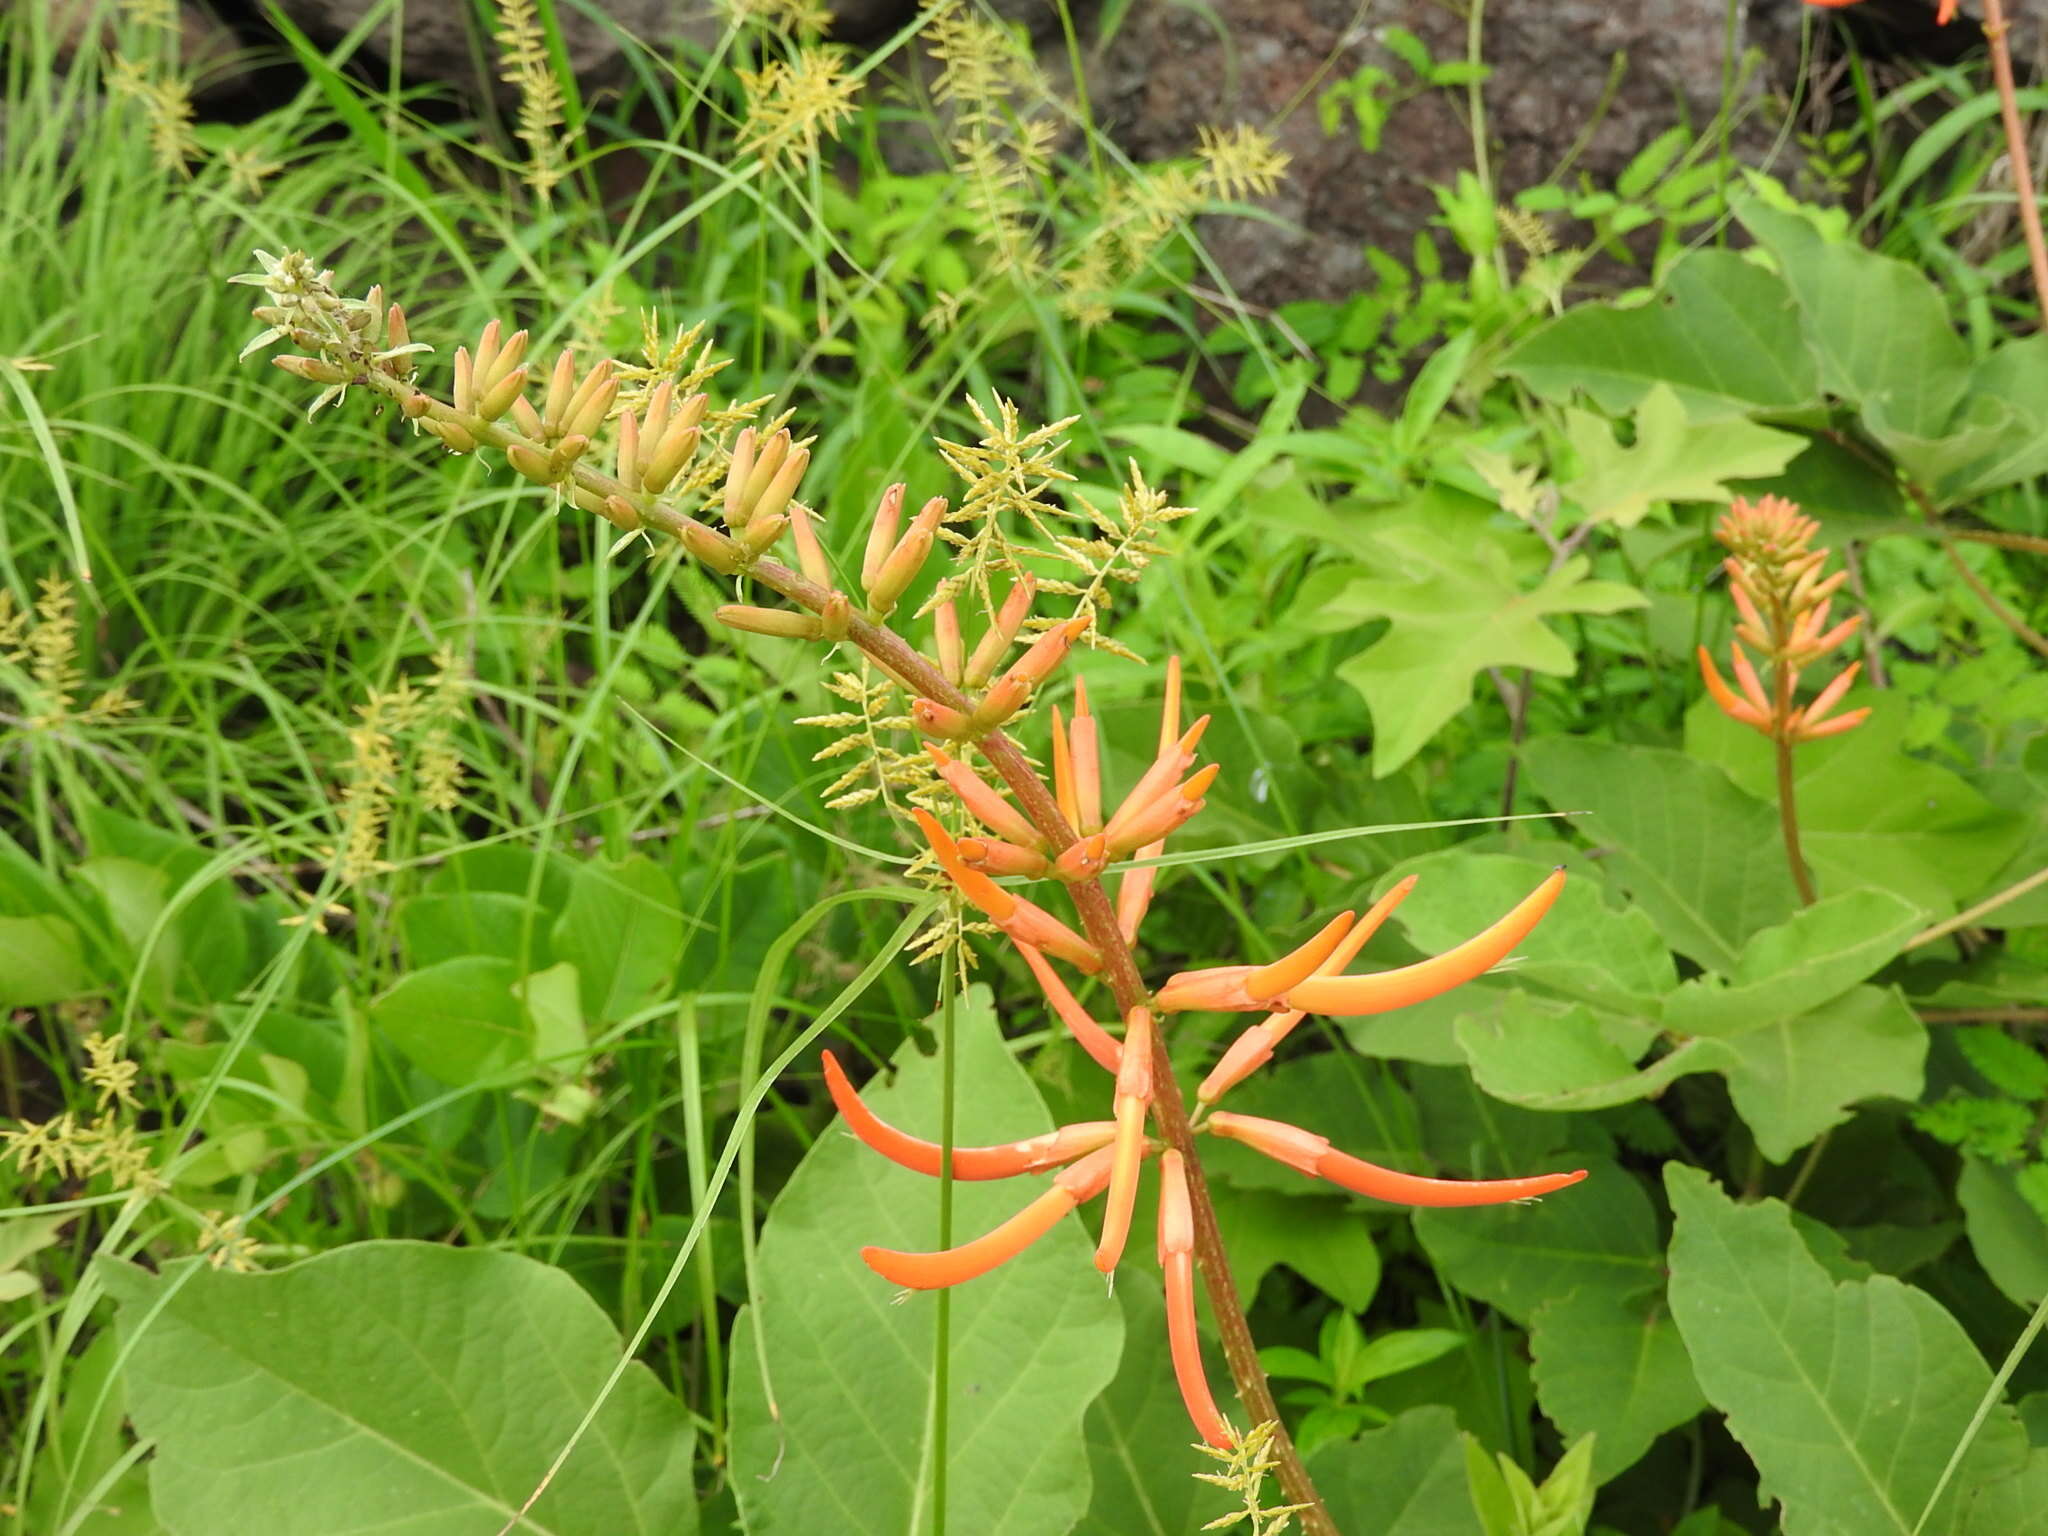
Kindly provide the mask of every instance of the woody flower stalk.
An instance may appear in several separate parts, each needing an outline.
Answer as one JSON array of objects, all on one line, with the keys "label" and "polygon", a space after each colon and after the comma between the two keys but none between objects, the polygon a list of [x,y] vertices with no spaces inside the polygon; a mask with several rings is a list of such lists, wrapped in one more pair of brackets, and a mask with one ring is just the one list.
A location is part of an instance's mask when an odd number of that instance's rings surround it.
[{"label": "woody flower stalk", "polygon": [[[1003,731],[1095,624],[1091,598],[1074,617],[1029,626],[1034,584],[1019,578],[970,649],[964,622],[949,600],[935,605],[929,656],[886,622],[953,521],[989,515],[933,498],[903,527],[904,487],[890,487],[876,508],[857,579],[843,587],[800,494],[810,455],[780,422],[741,426],[751,406],[712,412],[705,395],[663,385],[622,402],[622,371],[608,359],[586,368],[566,350],[547,365],[528,356],[528,336],[491,322],[473,347],[458,351],[449,399],[420,388],[415,343],[399,305],[343,298],[303,254],[258,255],[261,270],[235,279],[264,290],[263,332],[244,353],[281,341],[300,350],[273,363],[324,389],[315,410],[357,389],[384,399],[451,454],[496,453],[518,474],[619,529],[619,546],[664,534],[707,569],[788,604],[731,603],[717,610],[721,623],[752,633],[854,647],[914,696],[911,714],[939,777],[983,831],[956,838],[926,812],[918,823],[948,884],[1014,943],[1060,1017],[1115,1082],[1109,1117],[1005,1147],[951,1149],[951,1176],[983,1179],[1058,1169],[1046,1191],[996,1231],[938,1255],[866,1253],[876,1271],[909,1287],[950,1285],[984,1272],[1099,1194],[1110,1209],[1095,1262],[1113,1272],[1130,1230],[1139,1165],[1157,1155],[1163,1171],[1158,1237],[1176,1372],[1196,1426],[1215,1445],[1233,1440],[1201,1377],[1192,1276],[1200,1272],[1237,1393],[1257,1426],[1272,1422],[1271,1456],[1308,1533],[1334,1536],[1334,1528],[1282,1427],[1236,1295],[1196,1150],[1197,1123],[1301,1170],[1374,1197],[1427,1205],[1525,1199],[1576,1181],[1578,1173],[1482,1183],[1424,1179],[1362,1164],[1303,1128],[1208,1110],[1233,1082],[1262,1062],[1304,1012],[1373,1013],[1430,997],[1497,964],[1548,909],[1563,877],[1555,876],[1486,933],[1443,956],[1377,975],[1345,976],[1343,968],[1407,889],[1398,886],[1358,923],[1344,913],[1301,949],[1273,964],[1184,972],[1153,993],[1140,977],[1130,948],[1153,892],[1152,869],[1124,871],[1113,903],[1101,880],[1110,863],[1156,855],[1169,835],[1199,810],[1218,767],[1192,768],[1206,720],[1179,728],[1179,670],[1171,667],[1157,757],[1115,810],[1105,815],[1095,721],[1077,685],[1072,721],[1056,720],[1051,786]],[[1199,1116],[1191,1118],[1172,1075],[1162,1018],[1192,1007],[1264,1014],[1201,1089]],[[852,1130],[884,1155],[936,1175],[945,1151],[876,1121],[829,1058],[826,1082]],[[1060,965],[1101,978],[1114,1001],[1121,1038],[1089,1017],[1060,977]],[[1001,882],[1019,875],[1063,885],[1078,927]],[[1015,448],[1004,427],[990,423],[984,450]]]},{"label": "woody flower stalk", "polygon": [[[1754,504],[1738,496],[1716,527],[1716,538],[1730,553],[1723,563],[1739,618],[1730,647],[1730,661],[1740,692],[1730,689],[1705,646],[1698,647],[1698,663],[1710,696],[1726,715],[1768,737],[1774,745],[1781,824],[1790,871],[1803,902],[1811,906],[1817,894],[1800,849],[1791,752],[1795,744],[1846,732],[1869,715],[1867,707],[1832,715],[1862,667],[1858,660],[1833,677],[1805,707],[1794,703],[1801,675],[1855,633],[1860,615],[1827,627],[1833,595],[1846,579],[1846,571],[1822,576],[1830,551],[1808,547],[1819,525],[1786,499],[1766,495]],[[1770,677],[1767,687],[1744,647],[1757,653]]]}]

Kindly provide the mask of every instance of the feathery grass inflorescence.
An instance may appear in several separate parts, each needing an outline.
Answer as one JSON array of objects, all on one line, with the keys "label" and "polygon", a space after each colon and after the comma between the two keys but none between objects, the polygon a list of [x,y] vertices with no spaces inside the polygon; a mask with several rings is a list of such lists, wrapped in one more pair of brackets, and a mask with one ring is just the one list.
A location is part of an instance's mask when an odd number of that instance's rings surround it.
[{"label": "feathery grass inflorescence", "polygon": [[121,684],[106,688],[81,709],[76,698],[86,681],[78,662],[78,625],[75,600],[70,583],[58,576],[44,576],[40,582],[40,595],[32,610],[19,608],[11,591],[0,588],[0,689],[15,695],[23,706],[22,722],[29,730],[50,730],[67,726],[106,726],[141,707]]},{"label": "feathery grass inflorescence", "polygon": [[542,203],[550,201],[554,189],[566,175],[565,96],[533,0],[494,0],[499,22],[494,34],[499,56],[499,78],[517,89],[519,96],[517,136],[525,145],[528,153],[520,178]]}]

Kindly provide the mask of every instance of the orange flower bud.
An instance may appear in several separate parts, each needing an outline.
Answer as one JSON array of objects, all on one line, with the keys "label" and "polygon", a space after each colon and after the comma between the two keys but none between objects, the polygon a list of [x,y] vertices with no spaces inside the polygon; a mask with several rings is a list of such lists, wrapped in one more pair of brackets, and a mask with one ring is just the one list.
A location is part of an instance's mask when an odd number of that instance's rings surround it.
[{"label": "orange flower bud", "polygon": [[1028,819],[984,781],[972,767],[952,757],[937,746],[928,744],[926,749],[935,764],[942,779],[971,814],[998,836],[1012,843],[1044,851],[1045,841]]},{"label": "orange flower bud", "polygon": [[1123,826],[1132,816],[1148,808],[1155,799],[1168,791],[1192,763],[1198,745],[1210,722],[1210,717],[1204,714],[1177,741],[1162,747],[1154,762],[1126,796],[1104,829],[1115,842]]},{"label": "orange flower bud", "polygon": [[1078,839],[1060,854],[1053,864],[1052,871],[1056,878],[1069,883],[1095,879],[1107,865],[1110,857],[1105,838],[1099,834]]},{"label": "orange flower bud", "polygon": [[990,628],[969,657],[963,677],[963,686],[972,689],[982,687],[994,673],[1019,631],[1035,597],[1036,581],[1027,575],[1020,578],[1013,584]]},{"label": "orange flower bud", "polygon": [[870,613],[878,617],[888,613],[920,573],[934,543],[937,527],[948,506],[944,498],[936,497],[929,501],[914,520],[910,528],[881,563],[872,582],[867,584]]},{"label": "orange flower bud", "polygon": [[920,697],[911,701],[910,714],[915,727],[925,734],[944,740],[961,741],[977,735],[976,727],[966,714],[932,700]]},{"label": "orange flower bud", "polygon": [[512,402],[510,413],[514,423],[520,434],[529,439],[540,441],[545,435],[541,417],[532,404],[522,395]]},{"label": "orange flower bud", "polygon": [[937,653],[939,671],[955,688],[961,685],[964,663],[964,650],[957,609],[952,599],[947,597],[933,609],[934,647]]},{"label": "orange flower bud", "polygon": [[1076,831],[1084,835],[1100,832],[1103,828],[1099,733],[1098,722],[1089,709],[1085,684],[1078,676],[1075,681],[1075,712],[1068,728],[1075,813],[1070,819]]},{"label": "orange flower bud", "polygon": [[683,524],[678,536],[686,551],[711,570],[724,575],[735,574],[740,568],[745,552],[732,540],[702,524],[689,520]]},{"label": "orange flower bud", "polygon": [[1105,835],[1112,858],[1128,857],[1139,847],[1164,838],[1200,811],[1205,805],[1204,795],[1220,773],[1220,764],[1212,763],[1199,770],[1184,784],[1170,789],[1154,798],[1146,807],[1124,818]]},{"label": "orange flower bud", "polygon": [[623,531],[630,533],[639,531],[643,524],[638,510],[630,500],[614,493],[604,498],[596,510]]},{"label": "orange flower bud", "polygon": [[1036,879],[1046,875],[1051,865],[1041,852],[1000,839],[964,837],[956,842],[961,859],[968,867],[996,877],[1017,876]]},{"label": "orange flower bud", "polygon": [[863,560],[861,579],[864,591],[872,588],[881,571],[884,562],[896,547],[901,518],[901,506],[907,487],[902,483],[896,483],[886,489],[879,501],[872,520],[870,533]]},{"label": "orange flower bud", "polygon": [[1030,688],[1009,675],[993,683],[974,706],[970,717],[975,730],[979,735],[999,728],[1017,713],[1028,700]]},{"label": "orange flower bud", "polygon": [[630,489],[640,489],[638,465],[640,444],[638,422],[634,412],[629,410],[621,414],[615,462],[615,476]]}]

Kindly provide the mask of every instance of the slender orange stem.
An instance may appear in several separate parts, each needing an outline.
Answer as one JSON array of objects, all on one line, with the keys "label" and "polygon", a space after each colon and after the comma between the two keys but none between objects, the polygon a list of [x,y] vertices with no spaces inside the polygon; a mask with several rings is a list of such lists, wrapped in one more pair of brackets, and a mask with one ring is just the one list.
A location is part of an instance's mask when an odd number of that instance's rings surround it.
[{"label": "slender orange stem", "polygon": [[2036,294],[2038,319],[2048,321],[2048,242],[2044,236],[2031,168],[2026,132],[2018,106],[2003,0],[1984,0],[1983,32],[1986,37],[2015,187],[2016,199]]}]

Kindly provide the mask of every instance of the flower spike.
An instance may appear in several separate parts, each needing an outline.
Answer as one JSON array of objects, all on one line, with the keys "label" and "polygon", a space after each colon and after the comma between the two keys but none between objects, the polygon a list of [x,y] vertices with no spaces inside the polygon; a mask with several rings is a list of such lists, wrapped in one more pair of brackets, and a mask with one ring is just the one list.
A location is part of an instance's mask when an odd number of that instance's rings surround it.
[{"label": "flower spike", "polygon": [[1314,1178],[1324,1179],[1360,1194],[1389,1203],[1442,1208],[1500,1204],[1539,1197],[1584,1180],[1587,1170],[1500,1180],[1444,1180],[1400,1173],[1335,1150],[1326,1138],[1285,1122],[1219,1111],[1206,1122],[1215,1133],[1246,1144],[1262,1154]]},{"label": "flower spike", "polygon": [[[1126,871],[1119,884],[1117,898],[1117,919],[1126,944],[1135,944],[1139,928],[1148,910],[1156,881],[1156,869],[1148,868]],[[1168,658],[1158,746],[1158,753],[1163,755],[1178,738],[1182,687],[1182,672],[1179,657],[1174,655]],[[1157,859],[1164,851],[1164,838],[1138,849],[1138,858]]]},{"label": "flower spike", "polygon": [[[1114,1121],[1074,1123],[1043,1135],[1003,1145],[952,1148],[951,1173],[954,1178],[972,1181],[999,1179],[1044,1170],[1073,1160],[1108,1145],[1117,1133]],[[911,1136],[887,1124],[866,1107],[830,1050],[821,1053],[825,1081],[834,1102],[853,1134],[868,1147],[901,1166],[936,1178],[941,1170],[942,1150],[938,1144]]]},{"label": "flower spike", "polygon": [[1094,1258],[1097,1269],[1112,1275],[1123,1251],[1135,1205],[1139,1167],[1145,1148],[1144,1128],[1153,1095],[1152,1050],[1153,1025],[1151,1011],[1141,1006],[1132,1009],[1127,1020],[1114,1103],[1116,1134],[1101,1238]]},{"label": "flower spike", "polygon": [[1161,1189],[1157,1222],[1157,1253],[1164,1277],[1169,1343],[1177,1384],[1193,1424],[1206,1442],[1218,1449],[1230,1449],[1235,1437],[1217,1409],[1202,1366],[1193,1290],[1192,1259],[1194,1228],[1182,1154],[1168,1149],[1161,1159]]},{"label": "flower spike", "polygon": [[1289,1006],[1333,1016],[1354,1017],[1385,1012],[1426,1000],[1484,974],[1508,955],[1549,911],[1565,881],[1564,871],[1559,869],[1497,923],[1472,939],[1430,959],[1394,970],[1366,976],[1311,977],[1290,991]]},{"label": "flower spike", "polygon": [[871,1245],[862,1248],[861,1259],[879,1275],[897,1285],[918,1290],[944,1288],[972,1279],[1000,1265],[1046,1234],[1080,1204],[1100,1193],[1109,1180],[1113,1149],[1104,1146],[1056,1174],[1053,1185],[1012,1218],[982,1236],[954,1248],[933,1252],[904,1252]]}]

